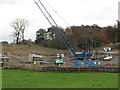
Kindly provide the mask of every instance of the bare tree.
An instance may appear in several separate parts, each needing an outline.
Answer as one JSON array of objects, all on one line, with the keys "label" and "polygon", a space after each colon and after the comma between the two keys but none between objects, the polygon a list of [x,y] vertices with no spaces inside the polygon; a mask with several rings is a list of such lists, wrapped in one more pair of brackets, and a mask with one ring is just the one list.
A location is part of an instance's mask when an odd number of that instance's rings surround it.
[{"label": "bare tree", "polygon": [[15,38],[17,44],[21,41],[23,41],[24,44],[24,35],[25,31],[28,26],[28,21],[23,19],[15,19],[17,20],[13,20],[10,24],[14,29],[15,30],[13,34],[13,35]]}]

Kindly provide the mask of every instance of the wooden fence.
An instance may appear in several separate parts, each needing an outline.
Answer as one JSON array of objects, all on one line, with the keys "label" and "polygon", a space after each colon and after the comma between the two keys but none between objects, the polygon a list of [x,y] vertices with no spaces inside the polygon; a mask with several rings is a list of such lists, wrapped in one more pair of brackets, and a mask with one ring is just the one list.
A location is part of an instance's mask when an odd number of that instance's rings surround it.
[{"label": "wooden fence", "polygon": [[16,68],[30,70],[41,71],[45,71],[60,72],[106,72],[119,73],[120,72],[120,68],[118,67],[91,67],[87,68],[79,67],[72,67],[66,66],[68,67],[62,66],[45,66],[37,65],[31,64],[33,65],[27,64],[25,64],[19,67]]}]

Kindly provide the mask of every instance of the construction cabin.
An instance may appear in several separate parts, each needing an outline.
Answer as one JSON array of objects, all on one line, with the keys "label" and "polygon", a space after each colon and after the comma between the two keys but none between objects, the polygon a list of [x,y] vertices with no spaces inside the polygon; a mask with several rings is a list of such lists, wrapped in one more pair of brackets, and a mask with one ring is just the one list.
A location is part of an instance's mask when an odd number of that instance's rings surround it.
[{"label": "construction cabin", "polygon": [[43,61],[43,55],[31,54],[30,54],[24,59],[23,57],[23,61],[20,62],[22,63],[26,64],[24,63],[29,64],[33,64],[34,62],[34,64],[38,63],[42,63]]},{"label": "construction cabin", "polygon": [[3,68],[10,68],[10,57],[4,56],[0,56],[0,67]]}]

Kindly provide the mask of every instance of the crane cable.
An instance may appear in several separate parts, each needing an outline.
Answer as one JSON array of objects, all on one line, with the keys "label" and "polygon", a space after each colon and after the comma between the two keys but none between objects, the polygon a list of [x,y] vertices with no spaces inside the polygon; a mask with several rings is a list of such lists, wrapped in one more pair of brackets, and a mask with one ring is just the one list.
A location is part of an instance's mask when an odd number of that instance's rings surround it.
[{"label": "crane cable", "polygon": [[71,27],[67,21],[54,9],[46,0],[44,0],[46,4],[48,4],[49,7],[61,18],[65,24],[71,28]]},{"label": "crane cable", "polygon": [[[56,10],[45,0],[44,0],[47,5],[61,18],[61,21],[62,19],[64,23],[68,26],[69,26],[70,31],[70,35],[72,33],[72,29],[70,25],[68,23]],[[44,15],[50,24],[52,25],[52,24],[45,15]],[[75,46],[75,47],[81,51],[81,49],[77,46]],[[36,3],[39,8],[40,9],[41,9],[37,3]],[[70,43],[69,39],[68,42]],[[37,2],[35,0],[33,1]],[[72,50],[74,50],[73,47]],[[40,2],[40,1],[39,0],[39,2]],[[43,11],[42,12],[43,14]],[[51,15],[50,16],[51,18]],[[70,46],[71,46],[71,45],[70,44]]]},{"label": "crane cable", "polygon": [[[58,32],[57,30],[56,32],[57,34],[61,40],[62,41],[63,41],[64,44],[75,54],[76,54],[71,44],[64,34],[60,29],[57,24],[47,10],[40,0],[38,0],[39,2],[35,2],[37,1],[35,0],[34,1],[40,10],[43,14],[50,24],[52,26],[54,26],[51,22],[50,21],[50,20],[51,18],[52,21],[55,25],[56,27],[57,25],[58,30],[59,28],[59,34]],[[50,19],[47,17],[43,10],[42,11],[41,7],[37,4],[40,3],[43,8],[45,11],[49,16],[50,17]],[[63,39],[64,39],[66,40],[62,40],[62,39],[63,38],[59,35],[60,32],[61,34],[64,38]]]},{"label": "crane cable", "polygon": [[[46,4],[48,4],[49,7],[60,17],[67,26],[69,26],[70,31],[70,35],[72,33],[72,29],[68,22],[55,10],[46,0],[44,0]],[[75,46],[75,47],[81,51],[81,49],[77,46]],[[74,35],[75,37],[75,34]]]}]

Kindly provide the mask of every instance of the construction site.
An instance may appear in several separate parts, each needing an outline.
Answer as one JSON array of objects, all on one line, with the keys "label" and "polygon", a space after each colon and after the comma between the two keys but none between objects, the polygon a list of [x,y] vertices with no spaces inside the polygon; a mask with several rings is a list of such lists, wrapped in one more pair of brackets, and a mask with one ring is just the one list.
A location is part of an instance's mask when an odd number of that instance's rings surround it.
[{"label": "construction site", "polygon": [[2,54],[0,58],[1,58],[0,64],[1,62],[1,67],[4,69],[26,69],[30,70],[45,71],[49,71],[66,72],[109,72],[118,73],[119,71],[119,56],[119,52],[111,51],[103,51],[105,50],[101,51],[96,53],[94,53],[94,57],[89,58],[87,57],[81,58],[83,59],[76,58],[75,59],[71,53],[71,55],[59,54],[52,56],[46,56],[35,54],[30,54],[22,56],[16,56],[12,55]]},{"label": "construction site", "polygon": [[29,54],[15,57],[14,55],[10,55],[6,52],[1,53],[0,59],[1,67],[4,69],[12,69],[16,68],[33,70],[44,71],[54,71],[71,72],[114,72],[118,73],[119,71],[120,66],[119,59],[119,51],[117,50],[112,50],[112,48],[108,46],[109,47],[104,47],[100,49],[96,50],[91,49],[88,47],[85,51],[85,49],[78,52],[77,53],[73,47],[73,45],[66,36],[65,34],[57,24],[54,19],[43,4],[40,0],[36,1],[37,0],[34,0],[35,3],[46,19],[51,26],[51,27],[55,27],[58,29],[54,29],[54,31],[57,36],[61,42],[62,43],[67,47],[69,54],[61,53],[56,53],[56,55],[49,56],[41,55],[34,53]]},{"label": "construction site", "polygon": [[[1,18],[8,21],[4,22],[7,23],[9,21],[9,27],[0,28],[3,33],[2,38],[3,40],[0,41],[0,70],[2,71],[0,75],[2,84],[0,83],[4,90],[11,88],[56,88],[84,88],[93,90],[93,88],[106,88],[106,90],[118,90],[119,86],[120,61],[120,22],[118,17],[117,23],[110,18],[112,17],[111,12],[114,5],[116,8],[116,3],[113,3],[111,0],[105,4],[103,2],[102,0],[94,1],[96,0],[88,0],[90,1],[82,0],[64,0],[64,2],[61,0],[17,0],[9,0],[10,2],[3,1],[1,8],[2,6],[6,10],[11,10],[11,13],[5,14],[8,18]],[[57,11],[57,10],[62,12],[64,19]],[[68,21],[71,20],[70,25],[64,18],[66,18]],[[8,30],[12,28],[11,34]],[[11,35],[8,38],[8,33]],[[5,8],[10,5],[8,9]],[[11,17],[17,18],[17,19],[10,18]],[[10,23],[11,19],[14,20]],[[21,19],[25,17],[27,19]],[[93,22],[96,23],[98,24],[93,24]],[[4,23],[2,21],[3,25],[4,27]],[[102,6],[104,5],[104,9]],[[118,10],[120,11],[119,7]],[[12,11],[14,14],[13,16]]]}]

